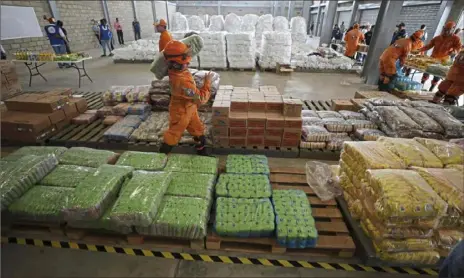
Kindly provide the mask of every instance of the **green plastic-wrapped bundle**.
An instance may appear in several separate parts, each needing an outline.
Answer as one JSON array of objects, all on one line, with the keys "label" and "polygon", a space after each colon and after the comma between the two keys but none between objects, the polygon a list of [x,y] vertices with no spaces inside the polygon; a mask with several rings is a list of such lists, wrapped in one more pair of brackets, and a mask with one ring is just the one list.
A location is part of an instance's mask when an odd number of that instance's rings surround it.
[{"label": "green plastic-wrapped bundle", "polygon": [[88,176],[94,174],[97,169],[88,167],[72,165],[59,165],[41,181],[41,185],[63,187],[75,187],[84,179]]},{"label": "green plastic-wrapped bundle", "polygon": [[269,236],[274,232],[275,226],[275,217],[271,202],[268,198],[255,199],[229,198],[219,197],[216,201],[216,210],[215,229],[218,234],[224,236],[247,237],[264,237]]},{"label": "green plastic-wrapped bundle", "polygon": [[170,181],[171,173],[164,172],[135,171],[131,180],[123,187],[117,200],[109,215],[111,221],[118,224],[125,224],[146,227],[152,223],[155,217],[164,194]]},{"label": "green plastic-wrapped bundle", "polygon": [[34,221],[55,222],[59,222],[63,220],[62,209],[67,203],[68,197],[72,194],[73,190],[72,188],[59,187],[43,186],[38,185],[33,187],[20,198],[10,205],[8,209],[13,219],[17,220]]},{"label": "green plastic-wrapped bundle", "polygon": [[305,193],[300,190],[273,190],[273,201],[276,217],[276,232],[277,240],[279,244],[290,248],[302,248],[315,247],[317,240],[317,231],[309,202]]},{"label": "green plastic-wrapped bundle", "polygon": [[217,172],[217,166],[218,160],[214,157],[210,157],[194,155],[176,154],[171,154],[168,159],[167,164],[164,171],[177,172],[199,173],[216,174]]},{"label": "green plastic-wrapped bundle", "polygon": [[95,220],[99,219],[115,200],[123,182],[132,176],[133,168],[127,166],[101,165],[94,174],[87,177],[79,183],[70,197],[67,205],[63,210],[66,221],[77,220]]},{"label": "green plastic-wrapped bundle", "polygon": [[116,153],[111,151],[95,149],[83,147],[73,147],[64,152],[59,159],[60,164],[74,165],[90,167],[96,168],[104,164],[113,164],[117,157]]},{"label": "green plastic-wrapped bundle", "polygon": [[172,178],[165,194],[166,195],[203,198],[207,200],[211,200],[216,176],[213,174],[184,173],[178,172],[173,174],[172,173]]},{"label": "green plastic-wrapped bundle", "polygon": [[48,156],[42,156],[26,155],[13,162],[9,163],[0,169],[0,201],[2,210],[6,209],[11,204],[20,197],[34,185],[38,182],[52,170],[53,170],[58,163],[58,161],[54,155]]},{"label": "green plastic-wrapped bundle", "polygon": [[34,155],[38,156],[47,155],[54,155],[58,158],[68,149],[64,147],[44,146],[27,146],[19,149],[7,156],[2,158],[2,160],[9,160],[7,161],[16,160],[27,155]]},{"label": "green plastic-wrapped bundle", "polygon": [[248,198],[267,198],[271,197],[272,193],[271,187],[268,175],[256,174],[221,174],[221,175],[216,186],[216,195],[223,197]]},{"label": "green plastic-wrapped bundle", "polygon": [[161,171],[165,167],[167,159],[167,155],[160,153],[143,152],[131,151],[125,151],[119,158],[116,164],[124,166],[130,166],[137,170],[154,171]]},{"label": "green plastic-wrapped bundle", "polygon": [[209,203],[206,199],[187,197],[165,196],[159,209],[155,220],[148,228],[136,227],[137,232],[141,234],[156,236],[163,236],[190,239],[200,239],[205,237],[209,215]]},{"label": "green plastic-wrapped bundle", "polygon": [[226,173],[252,174],[270,174],[267,157],[263,155],[228,155],[226,163]]}]

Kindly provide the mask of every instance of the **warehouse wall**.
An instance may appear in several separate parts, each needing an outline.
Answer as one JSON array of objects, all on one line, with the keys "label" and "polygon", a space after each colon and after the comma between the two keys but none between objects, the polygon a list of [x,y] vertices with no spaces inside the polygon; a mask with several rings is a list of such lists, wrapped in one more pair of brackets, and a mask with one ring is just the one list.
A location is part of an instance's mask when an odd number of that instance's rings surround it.
[{"label": "warehouse wall", "polygon": [[[134,16],[133,9],[131,1],[107,1],[108,10],[111,22],[111,26],[117,17],[118,18],[122,26],[124,34],[124,38],[125,42],[132,41],[134,40],[134,34],[132,26],[132,21],[134,20]],[[115,39],[117,43],[117,37],[115,32],[114,35]],[[145,28],[141,27],[143,32]],[[140,18],[139,21],[140,23]]]},{"label": "warehouse wall", "polygon": [[[440,4],[436,4],[434,5],[427,5],[415,6],[403,7],[399,17],[398,22],[404,22],[406,25],[406,30],[408,34],[412,34],[414,32],[419,29],[422,24],[426,24],[430,29],[436,20],[437,14],[439,10]],[[429,36],[433,36],[433,34],[428,34]]]},{"label": "warehouse wall", "polygon": [[140,23],[141,27],[141,37],[144,38],[148,38],[152,36],[154,34],[153,17],[152,3],[149,1],[136,1],[136,7],[138,19]]},{"label": "warehouse wall", "polygon": [[177,9],[177,11],[185,15],[200,15],[209,14],[210,16],[213,15],[217,15],[217,11],[218,11],[217,7],[188,7],[179,5]]},{"label": "warehouse wall", "polygon": [[21,49],[25,49],[33,51],[52,51],[49,41],[47,37],[45,37],[45,32],[43,28],[47,23],[47,21],[43,20],[43,15],[47,15],[50,16],[51,14],[47,1],[5,1],[1,0],[1,5],[33,7],[37,16],[39,24],[42,28],[42,32],[44,33],[44,37],[30,38],[7,40],[2,40],[1,43],[5,50],[10,56],[12,53]]},{"label": "warehouse wall", "polygon": [[262,15],[271,13],[271,8],[264,8],[248,7],[244,8],[240,7],[241,8],[233,7],[221,7],[221,12],[224,16],[230,13],[234,13],[240,16],[242,16],[246,14],[251,14]]},{"label": "warehouse wall", "polygon": [[345,24],[345,26],[347,29],[351,18],[351,11],[340,11],[338,14],[338,18],[336,22],[339,26],[343,21]]},{"label": "warehouse wall", "polygon": [[368,23],[369,23],[372,25],[374,25],[376,21],[379,11],[379,9],[371,9],[367,10],[362,10],[361,13],[359,23],[362,25]]},{"label": "warehouse wall", "polygon": [[104,18],[103,8],[101,1],[70,1],[62,0],[56,2],[60,17],[64,24],[64,27],[68,33],[68,37],[70,41],[70,45],[71,51],[80,51],[96,47],[97,41],[91,28],[91,19],[99,20]]}]

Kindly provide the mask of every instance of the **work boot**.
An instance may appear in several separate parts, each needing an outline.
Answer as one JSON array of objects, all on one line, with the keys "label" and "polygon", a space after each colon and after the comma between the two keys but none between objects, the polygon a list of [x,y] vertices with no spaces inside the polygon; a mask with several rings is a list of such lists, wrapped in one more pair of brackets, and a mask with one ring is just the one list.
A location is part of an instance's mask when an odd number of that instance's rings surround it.
[{"label": "work boot", "polygon": [[434,96],[432,100],[430,102],[435,103],[437,103],[435,104],[440,103],[445,95],[446,94],[440,91],[437,91]]},{"label": "work boot", "polygon": [[444,97],[443,104],[446,105],[457,105],[458,101],[458,98],[454,96],[447,95]]},{"label": "work boot", "polygon": [[197,154],[198,155],[205,156],[209,155],[207,154],[206,145],[206,137],[204,135],[197,137],[196,135],[194,138],[195,143],[195,147]]},{"label": "work boot", "polygon": [[168,154],[172,151],[173,148],[174,147],[165,143],[163,143],[160,148],[159,152],[161,153]]}]

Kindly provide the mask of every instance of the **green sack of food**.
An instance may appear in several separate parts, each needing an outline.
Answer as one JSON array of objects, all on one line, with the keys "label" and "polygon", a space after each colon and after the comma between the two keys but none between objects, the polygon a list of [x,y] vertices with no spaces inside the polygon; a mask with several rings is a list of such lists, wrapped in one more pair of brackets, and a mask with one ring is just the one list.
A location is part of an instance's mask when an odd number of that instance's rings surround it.
[{"label": "green sack of food", "polygon": [[226,173],[251,174],[265,174],[269,175],[270,171],[269,169],[267,157],[263,155],[228,155],[226,163]]},{"label": "green sack of food", "polygon": [[63,220],[62,208],[66,206],[68,198],[73,192],[73,188],[44,186],[39,185],[34,186],[21,197],[9,206],[8,210],[11,214],[14,220],[34,221],[53,222],[59,222]]},{"label": "green sack of food", "polygon": [[268,175],[256,174],[230,174],[226,173],[220,175],[218,182],[216,186],[216,195],[223,197],[246,198],[267,198],[271,197],[272,193],[271,187]]},{"label": "green sack of food", "polygon": [[132,151],[125,151],[119,158],[116,165],[130,166],[137,170],[154,171],[161,171],[165,166],[167,159],[167,155],[160,153],[144,152]]},{"label": "green sack of food", "polygon": [[117,154],[114,152],[105,150],[95,149],[83,147],[73,147],[64,152],[59,159],[60,164],[74,165],[90,167],[97,168],[104,164],[114,164],[117,158]]},{"label": "green sack of food", "polygon": [[195,197],[202,198],[207,200],[211,200],[213,192],[215,180],[216,175],[212,174],[190,173],[186,173],[178,172],[173,174],[165,195],[181,196],[186,197]]},{"label": "green sack of food", "polygon": [[27,146],[19,149],[5,157],[2,158],[2,160],[16,160],[23,156],[30,155],[42,156],[43,155],[54,155],[58,158],[68,149],[64,147],[44,146]]},{"label": "green sack of food", "polygon": [[214,157],[210,157],[194,155],[178,154],[169,155],[167,164],[164,171],[173,172],[181,172],[196,173],[217,174],[217,166],[218,160]]},{"label": "green sack of food", "polygon": [[41,185],[47,186],[66,187],[75,187],[84,179],[88,176],[94,174],[97,169],[88,167],[72,165],[59,165],[41,181]]}]

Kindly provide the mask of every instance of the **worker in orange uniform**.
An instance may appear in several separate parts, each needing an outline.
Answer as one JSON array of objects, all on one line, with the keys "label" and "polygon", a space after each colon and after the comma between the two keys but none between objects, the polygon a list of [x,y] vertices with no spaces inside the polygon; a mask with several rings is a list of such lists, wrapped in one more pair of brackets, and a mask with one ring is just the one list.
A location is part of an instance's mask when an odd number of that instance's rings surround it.
[{"label": "worker in orange uniform", "polygon": [[353,29],[345,34],[344,41],[345,39],[346,45],[345,56],[347,56],[354,59],[354,55],[356,54],[359,43],[361,43],[365,38],[364,39],[364,35],[359,29],[359,24],[354,24]]},{"label": "worker in orange uniform", "polygon": [[[424,34],[422,38],[420,39],[422,40],[417,40],[413,42],[413,46],[412,49],[415,50],[422,48],[424,45]],[[405,74],[405,76],[409,76],[411,73],[412,69],[404,66],[403,71]],[[425,35],[425,31],[424,29],[420,29],[417,31],[422,31]],[[424,52],[421,52],[421,55],[424,55]]]},{"label": "worker in orange uniform", "polygon": [[171,98],[169,108],[169,128],[164,134],[164,141],[160,149],[160,153],[170,153],[173,147],[178,143],[186,129],[193,136],[196,143],[197,154],[202,155],[206,155],[206,148],[205,150],[206,139],[204,135],[204,126],[199,117],[197,109],[199,105],[206,103],[210,97],[211,73],[206,74],[203,87],[198,89],[192,75],[188,70],[188,66],[192,58],[189,47],[185,44],[179,41],[173,40],[167,44],[163,52],[168,64],[168,73],[171,92]]},{"label": "worker in orange uniform", "polygon": [[159,50],[160,52],[163,51],[167,44],[171,41],[172,41],[172,37],[170,33],[167,30],[167,25],[165,20],[161,18],[159,22],[154,24],[156,28],[157,31],[161,33],[159,43]]},{"label": "worker in orange uniform", "polygon": [[408,38],[400,39],[396,41],[385,50],[380,57],[379,66],[380,74],[379,83],[378,83],[380,91],[389,91],[392,89],[394,81],[397,75],[397,69],[396,65],[398,59],[399,61],[400,67],[403,67],[406,59],[408,55],[411,51],[415,49],[420,48],[420,42],[423,35],[423,30],[418,30],[412,35]]},{"label": "worker in orange uniform", "polygon": [[456,104],[460,96],[464,94],[464,49],[462,49],[455,59],[453,64],[448,72],[445,80],[441,82],[438,87],[438,91],[433,98],[432,102],[439,103],[443,99],[444,104],[452,105]]},{"label": "worker in orange uniform", "polygon": [[[456,25],[454,21],[449,21],[444,25],[442,33],[438,36],[434,37],[428,44],[416,51],[421,52],[426,51],[433,48],[431,57],[440,60],[441,62],[445,62],[449,60],[451,55],[459,52],[462,46],[460,39],[457,35],[453,34],[454,29]],[[432,91],[440,80],[440,77],[435,76],[432,81],[432,84],[429,91]],[[429,74],[424,72],[421,82],[423,85],[429,78]]]}]

